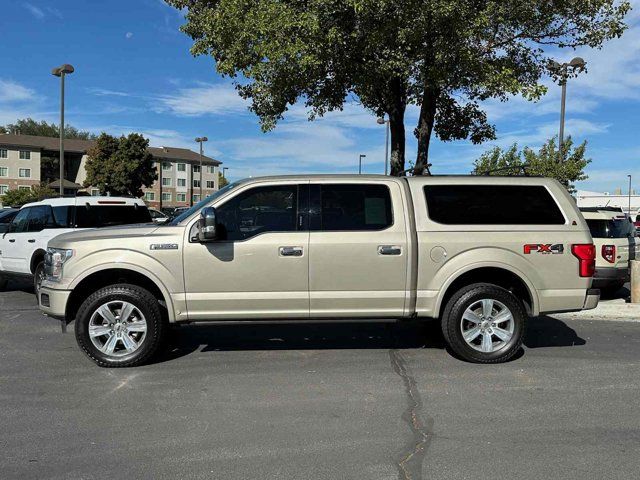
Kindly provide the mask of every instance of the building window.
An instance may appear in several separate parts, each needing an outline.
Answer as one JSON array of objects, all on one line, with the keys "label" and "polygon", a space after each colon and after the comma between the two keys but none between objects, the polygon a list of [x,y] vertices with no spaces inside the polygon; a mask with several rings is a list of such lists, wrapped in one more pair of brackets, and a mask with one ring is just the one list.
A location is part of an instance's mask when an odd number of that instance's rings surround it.
[{"label": "building window", "polygon": [[162,201],[170,201],[172,200],[172,196],[171,193],[162,192]]},{"label": "building window", "polygon": [[0,149],[0,158],[8,158],[8,151],[5,149]]},{"label": "building window", "polygon": [[26,186],[22,185],[17,187],[19,188],[17,189],[22,190],[26,190],[30,191],[31,189],[31,187],[30,186]]},{"label": "building window", "polygon": [[193,168],[193,172],[196,173],[200,173],[200,166],[198,165],[194,165]]},{"label": "building window", "polygon": [[8,175],[8,168],[6,167],[0,167],[0,177],[7,177]]},{"label": "building window", "polygon": [[195,180],[194,178],[193,183],[193,187],[200,187],[200,180]]},{"label": "building window", "polygon": [[169,162],[162,162],[162,169],[165,170],[171,170],[172,168],[172,164]]},{"label": "building window", "polygon": [[144,197],[145,200],[150,201],[154,201],[155,199],[155,193],[153,192],[145,192]]},{"label": "building window", "polygon": [[176,196],[176,201],[179,202],[186,202],[186,194],[184,193],[177,193]]},{"label": "building window", "polygon": [[31,155],[30,157],[31,152],[29,151],[20,151],[19,154],[19,158],[24,160],[28,160],[31,159]]},{"label": "building window", "polygon": [[215,174],[215,171],[216,167],[214,166],[208,166],[208,170],[210,174]]},{"label": "building window", "polygon": [[180,187],[186,187],[186,179],[182,178],[178,179],[177,180],[177,186]]},{"label": "building window", "polygon": [[25,168],[20,168],[19,171],[19,177],[22,178],[30,178],[31,176],[31,169]]},{"label": "building window", "polygon": [[177,170],[181,172],[185,172],[186,170],[186,164],[182,163],[178,163],[177,166]]},{"label": "building window", "polygon": [[209,180],[207,181],[206,182],[206,188],[211,189],[215,188],[215,182],[210,180]]},{"label": "building window", "polygon": [[98,189],[91,189],[91,196],[99,196],[100,194],[100,190]]},{"label": "building window", "polygon": [[171,178],[163,177],[162,180],[162,185],[165,186],[169,186],[169,188],[172,184],[172,180]]},{"label": "building window", "polygon": [[0,195],[3,195],[7,193],[9,189],[8,185],[0,185]]},{"label": "building window", "polygon": [[193,202],[196,203],[200,201],[200,195],[198,194],[194,194],[192,197]]}]

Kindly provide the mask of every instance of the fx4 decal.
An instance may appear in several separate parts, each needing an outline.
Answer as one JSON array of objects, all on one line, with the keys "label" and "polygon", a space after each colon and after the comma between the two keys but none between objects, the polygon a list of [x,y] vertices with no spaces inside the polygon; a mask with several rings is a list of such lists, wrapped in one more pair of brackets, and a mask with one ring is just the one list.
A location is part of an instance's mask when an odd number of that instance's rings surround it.
[{"label": "fx4 decal", "polygon": [[524,244],[524,254],[530,254],[534,252],[545,254],[564,254],[564,248],[563,244]]}]

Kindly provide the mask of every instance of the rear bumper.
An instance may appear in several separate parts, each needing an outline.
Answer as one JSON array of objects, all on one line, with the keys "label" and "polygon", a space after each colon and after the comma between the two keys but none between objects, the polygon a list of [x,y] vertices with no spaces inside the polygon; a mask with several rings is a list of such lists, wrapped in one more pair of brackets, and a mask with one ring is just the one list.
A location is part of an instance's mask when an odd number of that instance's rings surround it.
[{"label": "rear bumper", "polygon": [[38,300],[40,310],[47,315],[59,319],[65,319],[67,302],[71,293],[71,290],[60,290],[51,288],[43,285],[40,289]]},{"label": "rear bumper", "polygon": [[610,267],[596,267],[595,273],[593,279],[593,287],[598,288],[604,288],[610,285],[613,285],[621,283],[625,283],[629,281],[629,268],[627,267],[622,268]]},{"label": "rear bumper", "polygon": [[596,308],[599,302],[600,296],[600,289],[588,289],[587,292],[583,308],[583,310],[588,310]]}]

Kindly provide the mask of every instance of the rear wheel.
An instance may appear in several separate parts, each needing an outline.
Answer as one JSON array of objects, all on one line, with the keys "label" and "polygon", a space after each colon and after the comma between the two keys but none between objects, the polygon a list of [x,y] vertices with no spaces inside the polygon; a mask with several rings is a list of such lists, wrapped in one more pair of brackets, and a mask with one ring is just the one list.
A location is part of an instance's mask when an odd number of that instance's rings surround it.
[{"label": "rear wheel", "polygon": [[0,276],[0,291],[5,291],[8,283],[8,279],[4,276],[1,273]]},{"label": "rear wheel", "polygon": [[86,299],[79,309],[76,317],[75,332],[77,343],[89,357],[101,367],[126,367],[140,365],[149,359],[157,350],[167,330],[166,322],[161,313],[158,301],[150,292],[138,286],[126,284],[120,284],[102,288]]},{"label": "rear wheel", "polygon": [[522,304],[512,293],[500,287],[489,284],[475,284],[464,288],[454,294],[445,307],[442,319],[442,328],[445,339],[454,353],[465,360],[478,363],[498,363],[507,361],[515,355],[521,347],[525,327],[526,313]]}]

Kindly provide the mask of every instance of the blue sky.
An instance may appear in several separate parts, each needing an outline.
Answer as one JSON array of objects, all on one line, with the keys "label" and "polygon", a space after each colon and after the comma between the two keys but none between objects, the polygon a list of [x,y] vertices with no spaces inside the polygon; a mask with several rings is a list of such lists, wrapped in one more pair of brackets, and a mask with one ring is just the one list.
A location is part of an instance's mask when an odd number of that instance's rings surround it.
[{"label": "blue sky", "polygon": [[[273,133],[261,133],[257,120],[227,81],[216,74],[212,59],[189,55],[190,39],[177,30],[183,21],[181,14],[159,0],[141,0],[97,2],[74,1],[9,0],[0,19],[0,66],[0,125],[26,117],[58,122],[59,80],[50,74],[51,67],[71,62],[77,70],[67,81],[67,121],[79,128],[116,134],[138,131],[146,135],[154,146],[178,146],[196,149],[193,137],[207,135],[206,153],[224,162],[230,179],[267,174],[319,172],[357,172],[358,154],[366,154],[364,172],[383,173],[385,129],[376,123],[376,119],[355,103],[316,122],[308,122],[303,106],[294,106]],[[585,50],[558,52],[558,60],[566,61],[579,54],[588,62],[589,72],[568,84],[567,130],[577,141],[589,140],[588,155],[594,159],[588,170],[591,179],[578,185],[584,189],[612,191],[617,187],[626,188],[628,173],[634,175],[634,188],[640,191],[640,0],[633,0],[634,8],[628,19],[631,27],[621,39],[610,42],[600,51]],[[469,173],[474,158],[493,145],[507,146],[515,142],[536,147],[558,131],[559,88],[550,83],[549,94],[536,104],[516,98],[506,103],[492,102],[485,104],[491,121],[497,125],[498,140],[478,146],[463,141],[450,143],[435,141],[430,155],[434,173]],[[407,114],[407,159],[415,158],[415,141],[412,134],[418,111],[412,107]]]}]

